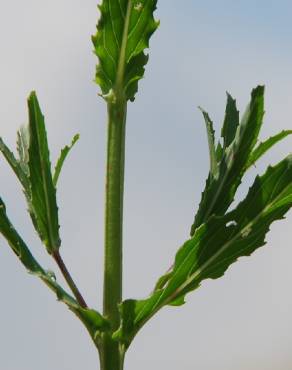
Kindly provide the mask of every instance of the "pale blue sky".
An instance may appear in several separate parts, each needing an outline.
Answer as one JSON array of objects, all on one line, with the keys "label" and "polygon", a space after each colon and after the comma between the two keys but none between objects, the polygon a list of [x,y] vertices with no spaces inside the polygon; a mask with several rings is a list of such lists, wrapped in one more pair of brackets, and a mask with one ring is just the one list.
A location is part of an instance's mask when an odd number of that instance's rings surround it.
[{"label": "pale blue sky", "polygon": [[[150,292],[157,277],[168,268],[177,249],[186,238],[207,174],[208,156],[206,135],[198,104],[208,110],[218,130],[223,117],[226,89],[235,97],[242,112],[247,103],[251,89],[259,83],[266,84],[266,112],[263,138],[284,128],[291,128],[292,104],[292,74],[291,21],[292,5],[290,1],[187,1],[159,0],[157,13],[162,25],[152,39],[150,60],[135,103],[129,107],[125,204],[125,297],[144,297]],[[0,108],[1,136],[14,147],[16,131],[27,118],[25,99],[32,89],[37,90],[46,118],[53,162],[61,148],[79,131],[82,137],[70,156],[61,176],[58,194],[64,257],[91,305],[101,308],[103,220],[103,204],[106,119],[104,103],[97,96],[98,88],[92,83],[95,63],[89,36],[94,33],[97,17],[95,0],[76,0],[50,1],[28,0],[21,2],[1,0],[0,24],[1,65],[0,72]],[[125,369],[212,370],[292,370],[291,344],[292,340],[291,212],[285,221],[274,225],[268,237],[268,245],[248,259],[242,259],[229,269],[223,279],[205,282],[200,289],[189,296],[184,308],[166,308],[139,334],[128,354]],[[0,322],[0,369],[11,370],[86,370],[97,369],[97,355],[84,329],[66,308],[56,302],[54,296],[34,278],[27,275],[2,238],[0,252],[0,287],[2,295]],[[7,165],[1,160],[1,195],[7,204],[9,215],[44,266],[57,270],[45,253],[33,231],[19,187]],[[262,160],[248,176],[238,198],[242,197],[257,172],[262,172],[267,164],[278,161],[291,150],[292,139],[287,139]]]}]

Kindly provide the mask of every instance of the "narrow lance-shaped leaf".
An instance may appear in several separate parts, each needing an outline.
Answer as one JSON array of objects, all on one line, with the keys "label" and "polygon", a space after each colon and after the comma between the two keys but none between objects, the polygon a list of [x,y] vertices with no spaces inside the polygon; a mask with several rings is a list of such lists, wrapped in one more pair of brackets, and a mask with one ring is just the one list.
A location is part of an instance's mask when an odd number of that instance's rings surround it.
[{"label": "narrow lance-shaped leaf", "polygon": [[277,143],[282,140],[287,136],[292,134],[292,130],[284,130],[279,133],[278,134],[271,137],[263,142],[259,143],[255,149],[251,152],[247,162],[246,167],[247,169],[256,163],[259,158],[260,158],[270,149]]},{"label": "narrow lance-shaped leaf", "polygon": [[107,330],[109,327],[109,323],[95,310],[82,308],[75,299],[66,292],[56,281],[53,273],[44,270],[43,268],[32,255],[29,249],[12,224],[9,219],[6,212],[6,208],[1,198],[0,199],[0,232],[7,241],[13,251],[27,270],[30,273],[40,278],[56,295],[58,299],[67,305],[69,309],[77,315],[84,324],[92,337],[95,338],[98,333]]},{"label": "narrow lance-shaped leaf", "polygon": [[36,95],[33,91],[28,99],[29,119],[29,140],[30,138],[28,153],[29,151],[29,177],[31,189],[31,200],[32,212],[34,215],[37,230],[49,253],[51,254],[60,247],[58,216],[58,212],[56,200],[56,191],[53,184],[47,139],[44,118],[40,109]]},{"label": "narrow lance-shaped leaf", "polygon": [[216,158],[218,163],[217,167],[218,166],[222,159],[223,153],[224,153],[223,148],[220,142],[221,141],[219,141],[216,148]]},{"label": "narrow lance-shaped leaf", "polygon": [[216,178],[218,174],[218,167],[216,150],[215,145],[215,132],[213,127],[213,123],[209,116],[209,114],[201,108],[199,107],[203,115],[205,121],[207,133],[208,143],[209,148],[210,166],[210,173],[212,177]]},{"label": "narrow lance-shaped leaf", "polygon": [[0,150],[17,177],[20,182],[25,189],[28,190],[29,186],[28,177],[26,173],[24,171],[21,165],[20,161],[18,161],[15,157],[13,153],[6,145],[3,141],[1,137],[0,139]]},{"label": "narrow lance-shaped leaf", "polygon": [[232,98],[232,97],[228,92],[227,95],[227,101],[225,115],[224,121],[221,133],[221,135],[224,141],[224,146],[225,148],[229,146],[233,141],[235,137],[237,129],[239,125],[239,112],[237,109],[236,104],[236,100]]},{"label": "narrow lance-shaped leaf", "polygon": [[193,235],[197,227],[208,220],[211,215],[223,215],[232,203],[237,189],[246,170],[246,164],[249,158],[249,154],[255,146],[262,123],[264,111],[264,86],[259,86],[252,91],[250,103],[238,127],[233,141],[224,151],[222,155],[222,159],[218,167],[219,171],[218,175],[214,180],[210,174],[203,192],[201,202],[193,224],[191,228],[191,235]]},{"label": "narrow lance-shaped leaf", "polygon": [[19,158],[18,162],[22,170],[25,175],[27,184],[23,184],[23,189],[26,199],[28,207],[28,211],[32,220],[34,227],[38,232],[38,227],[37,218],[34,212],[32,204],[31,192],[31,188],[29,172],[29,126],[28,125],[24,126],[21,126],[20,130],[17,133],[17,149]]},{"label": "narrow lance-shaped leaf", "polygon": [[21,127],[17,133],[17,149],[19,157],[19,162],[23,171],[26,175],[27,176],[29,176],[29,168],[28,164],[29,160],[29,130],[28,126],[21,126]]},{"label": "narrow lance-shaped leaf", "polygon": [[31,187],[29,175],[29,165],[28,167],[29,157],[28,151],[29,143],[29,134],[28,127],[23,126],[17,133],[17,149],[19,156],[18,160],[6,145],[0,137],[0,149],[12,169],[16,175],[22,186],[26,199],[29,213],[31,217],[35,229],[39,232],[39,228],[36,216],[32,205],[31,192]]},{"label": "narrow lance-shaped leaf", "polygon": [[71,144],[68,146],[67,144],[61,151],[61,153],[59,157],[55,167],[55,171],[53,177],[53,183],[56,188],[56,185],[61,171],[65,160],[68,154],[79,138],[79,134],[76,134],[73,138]]},{"label": "narrow lance-shaped leaf", "polygon": [[208,222],[197,228],[193,237],[185,243],[177,253],[172,272],[165,287],[157,290],[146,300],[127,300],[121,304],[120,308],[122,317],[121,327],[115,334],[115,338],[121,340],[127,347],[141,327],[162,307],[169,304],[180,304],[184,302],[184,295],[198,287],[203,279],[215,279],[221,277],[232,263],[242,256],[247,256],[265,244],[265,237],[272,222],[283,218],[285,214],[292,206],[292,154],[274,167],[269,167],[263,176],[257,177],[245,200],[240,203],[237,208],[224,216],[218,217],[212,216]]},{"label": "narrow lance-shaped leaf", "polygon": [[95,53],[99,59],[99,64],[96,71],[96,81],[100,86],[103,94],[106,95],[113,91],[117,93],[123,92],[127,100],[134,100],[138,87],[138,80],[142,78],[144,74],[144,68],[148,58],[143,51],[149,46],[149,39],[158,26],[158,22],[154,21],[153,14],[156,8],[157,0],[103,0],[99,8],[101,14],[99,22],[97,26],[97,32],[93,39]]}]

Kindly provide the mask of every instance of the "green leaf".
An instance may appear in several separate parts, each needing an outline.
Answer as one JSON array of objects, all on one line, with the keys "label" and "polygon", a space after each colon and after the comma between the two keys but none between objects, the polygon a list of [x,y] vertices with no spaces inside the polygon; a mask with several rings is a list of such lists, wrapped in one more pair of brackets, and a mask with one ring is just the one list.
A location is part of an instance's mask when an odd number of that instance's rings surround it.
[{"label": "green leaf", "polygon": [[29,176],[29,165],[28,167],[29,159],[29,130],[28,126],[21,126],[20,130],[17,133],[17,149],[19,157],[19,162],[23,171],[26,175],[27,176]]},{"label": "green leaf", "polygon": [[227,93],[227,102],[224,121],[222,129],[221,135],[224,140],[224,147],[228,147],[231,144],[235,137],[237,129],[239,125],[239,112],[237,109],[236,104],[236,100],[232,98],[232,96],[231,95]]},{"label": "green leaf", "polygon": [[6,208],[1,198],[0,199],[0,232],[8,242],[14,252],[29,272],[34,273],[42,272],[45,273],[37,262],[34,258],[29,250],[11,223],[7,216],[6,212]]},{"label": "green leaf", "polygon": [[0,140],[0,150],[17,177],[24,189],[28,190],[29,186],[28,177],[23,168],[20,161],[18,161],[15,157],[13,153],[6,145],[3,141],[1,137]]},{"label": "green leaf", "polygon": [[256,148],[251,152],[247,163],[246,166],[247,169],[256,163],[256,161],[260,158],[271,148],[277,143],[289,135],[292,134],[292,130],[284,130],[279,133],[278,134],[271,137],[265,141],[258,144]]},{"label": "green leaf", "polygon": [[116,94],[124,94],[127,100],[134,100],[138,87],[138,80],[142,78],[144,74],[144,67],[148,60],[148,56],[145,55],[144,50],[149,47],[149,39],[158,26],[158,22],[154,21],[153,14],[156,8],[157,0],[103,0],[99,8],[101,15],[97,27],[97,33],[92,39],[95,53],[99,59],[99,64],[96,71],[96,81],[101,88],[103,94],[106,95],[112,91]]},{"label": "green leaf", "polygon": [[250,153],[253,149],[256,143],[262,123],[264,111],[264,86],[259,86],[252,91],[250,104],[249,104],[239,126],[238,125],[234,139],[228,147],[224,148],[221,161],[218,166],[218,176],[214,179],[211,173],[209,174],[199,207],[198,211],[191,229],[191,235],[193,235],[196,229],[202,224],[208,220],[211,215],[223,215],[232,203],[237,189],[241,182],[243,176],[246,170],[246,165],[248,161]]},{"label": "green leaf", "polygon": [[95,310],[82,308],[75,299],[66,292],[56,281],[54,274],[49,271],[45,271],[33,256],[29,249],[12,224],[9,219],[6,212],[6,208],[1,198],[0,199],[0,232],[7,241],[13,251],[27,270],[30,273],[40,278],[57,296],[58,300],[66,304],[70,310],[74,312],[80,319],[83,322],[93,339],[101,332],[109,329],[109,324],[105,318]]},{"label": "green leaf", "polygon": [[73,138],[70,145],[68,146],[66,145],[61,151],[61,153],[58,159],[57,163],[55,167],[55,170],[53,178],[53,183],[56,188],[56,185],[61,171],[65,160],[69,152],[77,141],[79,140],[79,134],[76,134]]},{"label": "green leaf", "polygon": [[19,159],[16,159],[14,155],[4,143],[0,137],[0,149],[12,169],[16,175],[23,187],[24,192],[28,206],[28,210],[32,220],[34,226],[37,231],[39,229],[36,216],[33,209],[31,195],[31,187],[29,175],[28,158],[28,146],[27,139],[29,138],[28,129],[23,127],[18,133],[17,148],[19,156]]},{"label": "green leaf", "polygon": [[122,341],[127,347],[141,327],[159,310],[165,305],[174,304],[182,304],[187,293],[199,287],[200,283],[206,279],[215,279],[221,277],[232,263],[242,256],[247,256],[265,244],[265,238],[271,224],[275,221],[283,218],[285,214],[292,206],[292,154],[274,167],[269,167],[265,174],[260,177],[258,176],[250,189],[246,198],[232,211],[221,217],[213,216],[204,224],[197,228],[193,237],[182,246],[176,255],[171,275],[168,279],[166,286],[155,291],[147,300],[127,300],[123,302],[120,308],[122,319],[120,328],[113,337]]},{"label": "green leaf", "polygon": [[29,156],[29,178],[31,189],[31,204],[32,208],[31,212],[34,216],[34,223],[41,238],[47,249],[48,253],[52,254],[60,245],[58,217],[58,210],[56,200],[56,191],[52,180],[51,167],[44,118],[40,109],[36,95],[33,91],[28,99],[29,119],[29,146],[28,150]]},{"label": "green leaf", "polygon": [[209,150],[210,164],[210,175],[215,178],[217,177],[218,173],[218,169],[217,156],[215,146],[215,132],[213,127],[213,123],[208,114],[208,113],[201,108],[199,107],[203,115],[205,121],[207,133]]},{"label": "green leaf", "polygon": [[220,163],[222,159],[223,153],[224,153],[223,148],[220,142],[218,142],[216,149],[216,158],[218,163]]}]

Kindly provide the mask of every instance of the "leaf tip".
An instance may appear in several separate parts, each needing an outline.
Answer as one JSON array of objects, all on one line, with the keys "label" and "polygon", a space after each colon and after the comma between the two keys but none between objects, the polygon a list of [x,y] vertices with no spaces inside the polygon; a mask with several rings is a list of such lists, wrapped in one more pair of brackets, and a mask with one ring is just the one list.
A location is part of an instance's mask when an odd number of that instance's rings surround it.
[{"label": "leaf tip", "polygon": [[35,90],[32,90],[29,95],[28,97],[28,101],[38,100],[37,99],[37,94]]}]

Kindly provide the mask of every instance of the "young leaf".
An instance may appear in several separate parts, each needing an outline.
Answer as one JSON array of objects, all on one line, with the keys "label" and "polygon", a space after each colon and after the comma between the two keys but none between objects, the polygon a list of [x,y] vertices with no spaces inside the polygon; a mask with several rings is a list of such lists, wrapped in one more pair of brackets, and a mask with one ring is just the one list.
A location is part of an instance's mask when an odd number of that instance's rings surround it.
[{"label": "young leaf", "polygon": [[206,222],[211,215],[223,215],[229,207],[233,200],[237,189],[246,170],[246,165],[248,161],[249,154],[253,149],[256,143],[261,126],[264,112],[264,86],[259,86],[252,91],[250,103],[242,119],[240,124],[237,128],[235,136],[232,142],[224,151],[220,164],[218,166],[218,176],[214,178],[209,174],[198,211],[191,229],[191,237],[195,231],[202,223]]},{"label": "young leaf", "polygon": [[260,158],[271,148],[277,143],[289,135],[292,134],[292,130],[284,130],[279,133],[278,134],[271,137],[265,141],[258,144],[256,148],[252,151],[250,155],[247,163],[246,166],[247,169],[256,163],[256,161]]},{"label": "young leaf", "polygon": [[224,121],[222,129],[221,135],[224,141],[224,146],[225,148],[229,146],[232,142],[234,140],[235,136],[239,123],[239,112],[237,109],[236,104],[236,100],[232,98],[230,94],[227,93],[227,102]]},{"label": "young leaf", "polygon": [[78,140],[79,138],[79,134],[76,134],[73,138],[70,145],[66,145],[62,150],[55,167],[55,171],[53,177],[53,183],[56,188],[56,186],[57,182],[61,171],[65,160],[69,152]]},{"label": "young leaf", "polygon": [[223,153],[224,153],[223,148],[220,142],[221,141],[219,141],[216,148],[216,158],[218,163],[220,163],[222,159]]},{"label": "young leaf", "polygon": [[29,130],[28,126],[22,126],[18,132],[17,133],[17,149],[19,157],[19,162],[22,168],[24,173],[28,176],[29,176],[29,168],[28,164],[29,160]]},{"label": "young leaf", "polygon": [[292,154],[274,167],[270,167],[262,177],[258,176],[250,189],[246,198],[232,211],[221,217],[211,217],[207,222],[196,229],[194,236],[185,243],[176,254],[175,261],[171,275],[168,279],[166,286],[157,290],[147,299],[139,301],[135,300],[128,300],[122,303],[121,308],[122,319],[120,328],[115,334],[115,338],[121,340],[127,347],[140,328],[162,307],[169,304],[182,304],[187,293],[199,287],[202,280],[220,278],[232,263],[242,256],[248,256],[257,249],[265,244],[265,237],[272,222],[283,218],[285,214],[292,206]]},{"label": "young leaf", "polygon": [[208,113],[201,108],[199,108],[201,111],[203,115],[205,121],[207,133],[209,150],[210,164],[210,175],[215,178],[217,177],[218,173],[218,169],[217,156],[215,146],[215,132],[213,127],[213,123],[208,114]]},{"label": "young leaf", "polygon": [[0,232],[7,241],[13,251],[27,270],[30,273],[40,278],[56,295],[59,301],[61,301],[67,305],[69,309],[77,315],[84,324],[93,338],[100,332],[104,331],[109,329],[109,323],[97,311],[90,309],[85,309],[80,306],[75,299],[68,294],[55,280],[54,274],[44,270],[31,253],[29,249],[16,230],[8,218],[5,205],[0,197]]},{"label": "young leaf", "polygon": [[106,95],[112,91],[124,94],[127,100],[134,100],[138,87],[138,80],[142,78],[144,74],[144,68],[149,56],[145,55],[144,50],[149,47],[149,39],[158,26],[158,22],[154,21],[153,14],[156,8],[157,0],[103,0],[99,8],[101,15],[97,27],[97,34],[92,38],[96,55],[99,59],[99,64],[96,71],[96,81],[100,86],[103,94]]},{"label": "young leaf", "polygon": [[1,137],[0,140],[0,150],[17,177],[20,182],[25,190],[29,190],[29,186],[28,177],[23,168],[20,162],[15,157],[13,153],[6,145],[3,141]]},{"label": "young leaf", "polygon": [[58,210],[56,200],[56,191],[52,180],[51,167],[49,156],[49,152],[45,127],[44,118],[40,109],[36,95],[33,91],[28,99],[29,119],[29,146],[28,150],[29,156],[29,178],[31,189],[31,204],[34,217],[34,222],[38,232],[48,251],[51,254],[60,247],[58,216]]},{"label": "young leaf", "polygon": [[[14,155],[4,143],[0,137],[0,149],[7,161],[19,180],[23,187],[24,192],[28,206],[28,210],[32,220],[34,226],[37,231],[39,230],[37,219],[32,205],[31,192],[31,188],[29,175],[28,158],[28,145],[26,139],[24,139],[24,128],[21,134],[20,130],[18,133],[17,149],[19,154],[19,159],[16,159]],[[25,135],[28,139],[27,133]],[[29,130],[25,129],[27,132]]]}]

